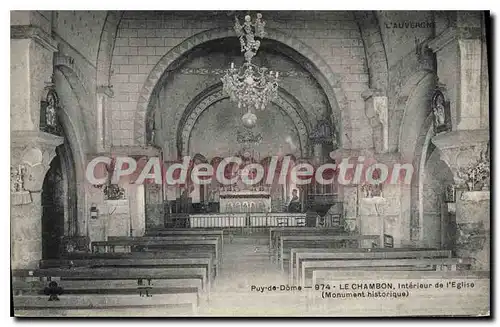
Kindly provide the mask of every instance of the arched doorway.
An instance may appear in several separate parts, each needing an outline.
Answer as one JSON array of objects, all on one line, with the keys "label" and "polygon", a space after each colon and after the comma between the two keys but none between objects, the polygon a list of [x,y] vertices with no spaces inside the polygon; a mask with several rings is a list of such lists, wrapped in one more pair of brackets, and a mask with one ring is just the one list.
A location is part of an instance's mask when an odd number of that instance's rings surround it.
[{"label": "arched doorway", "polygon": [[424,246],[448,249],[454,249],[455,227],[455,217],[453,213],[448,212],[448,208],[445,199],[446,186],[454,184],[452,173],[447,164],[440,159],[439,151],[436,151],[434,145],[430,144],[427,153],[428,155],[426,160],[424,169],[421,175],[422,191],[420,200],[422,213],[422,231],[421,240]]},{"label": "arched doorway", "polygon": [[64,238],[66,236],[74,236],[78,234],[77,213],[76,179],[70,146],[66,141],[65,143],[56,148],[56,154],[44,179],[42,190],[42,259],[51,259],[58,258],[62,250]]}]

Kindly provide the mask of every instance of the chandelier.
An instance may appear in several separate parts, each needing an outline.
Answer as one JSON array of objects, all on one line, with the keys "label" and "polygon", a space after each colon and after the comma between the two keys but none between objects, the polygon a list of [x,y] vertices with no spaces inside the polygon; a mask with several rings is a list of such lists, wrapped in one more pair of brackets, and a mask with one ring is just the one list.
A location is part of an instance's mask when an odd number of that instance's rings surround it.
[{"label": "chandelier", "polygon": [[230,68],[226,70],[226,74],[222,77],[223,87],[223,92],[230,97],[231,101],[237,103],[239,108],[246,108],[250,114],[252,109],[264,110],[269,102],[277,97],[279,72],[270,71],[264,67],[260,67],[252,63],[251,60],[256,54],[260,46],[260,41],[255,39],[257,37],[263,39],[266,34],[264,30],[265,23],[262,19],[260,12],[253,23],[251,17],[247,15],[242,26],[236,16],[234,29],[239,38],[241,46],[241,52],[244,54],[245,62],[240,68],[236,68],[232,62]]}]

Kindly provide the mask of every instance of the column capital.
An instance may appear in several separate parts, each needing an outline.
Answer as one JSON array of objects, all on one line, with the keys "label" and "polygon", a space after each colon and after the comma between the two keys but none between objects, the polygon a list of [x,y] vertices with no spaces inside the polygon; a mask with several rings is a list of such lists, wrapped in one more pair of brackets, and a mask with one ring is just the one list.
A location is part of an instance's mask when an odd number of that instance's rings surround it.
[{"label": "column capital", "polygon": [[96,90],[98,94],[103,94],[111,98],[114,97],[114,93],[113,86],[111,85],[99,85]]},{"label": "column capital", "polygon": [[11,183],[11,190],[15,189],[18,192],[37,192],[41,191],[46,173],[50,167],[50,163],[56,155],[56,147],[63,143],[64,138],[59,136],[39,131],[11,131],[11,167],[15,169],[19,167],[19,173],[16,173],[17,180],[12,178]]},{"label": "column capital", "polygon": [[489,139],[489,130],[458,130],[434,136],[431,140],[434,145],[440,150],[441,158],[449,167],[453,174],[454,181],[458,184],[463,184],[468,181],[464,179],[463,170],[473,166],[483,160],[482,156],[487,150]]}]

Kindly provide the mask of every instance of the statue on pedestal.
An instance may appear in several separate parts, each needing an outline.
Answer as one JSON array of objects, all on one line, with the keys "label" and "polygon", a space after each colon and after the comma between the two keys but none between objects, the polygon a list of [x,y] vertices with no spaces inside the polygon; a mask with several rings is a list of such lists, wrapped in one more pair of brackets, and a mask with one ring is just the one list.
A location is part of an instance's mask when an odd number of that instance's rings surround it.
[{"label": "statue on pedestal", "polygon": [[446,101],[444,95],[440,90],[436,90],[432,98],[432,110],[434,117],[434,130],[436,134],[451,130],[449,120],[450,119]]},{"label": "statue on pedestal", "polygon": [[55,90],[54,83],[51,81],[46,83],[45,92],[45,98],[41,101],[40,116],[40,129],[41,131],[57,135],[62,135],[62,129],[59,123],[58,115],[58,111],[60,110],[59,98]]},{"label": "statue on pedestal", "polygon": [[298,190],[296,189],[295,188],[292,192],[292,197],[288,205],[288,212],[297,212],[295,213],[301,212],[301,206],[300,199],[298,195]]}]

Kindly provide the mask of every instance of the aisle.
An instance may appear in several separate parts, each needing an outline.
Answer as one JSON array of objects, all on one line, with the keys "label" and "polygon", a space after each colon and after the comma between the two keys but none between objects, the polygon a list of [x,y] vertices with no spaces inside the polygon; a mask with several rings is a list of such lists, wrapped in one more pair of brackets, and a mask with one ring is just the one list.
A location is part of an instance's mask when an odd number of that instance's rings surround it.
[{"label": "aisle", "polygon": [[[199,315],[249,315],[253,316],[274,315],[298,315],[303,314],[304,306],[301,298],[306,294],[301,292],[279,291],[280,285],[287,285],[288,281],[287,275],[281,273],[276,265],[270,262],[266,237],[242,237],[233,239],[233,242],[224,245],[223,261],[221,274],[216,279],[213,289],[211,302],[200,307]],[[268,291],[269,286],[277,286],[277,291]],[[257,287],[266,289],[262,292],[257,291]]]}]

